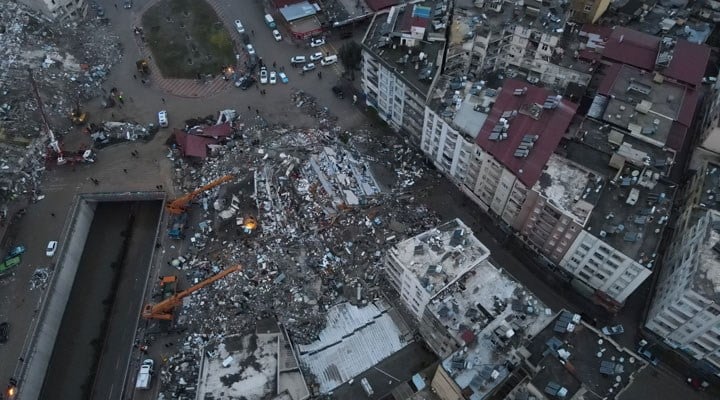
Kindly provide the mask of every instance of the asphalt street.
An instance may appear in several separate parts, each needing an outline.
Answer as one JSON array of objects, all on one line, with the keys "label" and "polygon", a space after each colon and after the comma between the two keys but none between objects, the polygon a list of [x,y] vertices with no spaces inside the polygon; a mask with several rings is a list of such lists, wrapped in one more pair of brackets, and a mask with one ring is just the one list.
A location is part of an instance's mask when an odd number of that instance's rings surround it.
[{"label": "asphalt street", "polygon": [[[99,98],[85,107],[93,121],[119,119],[146,123],[155,121],[158,110],[168,109],[170,129],[162,130],[149,144],[131,143],[112,146],[99,151],[97,164],[77,167],[59,167],[48,171],[43,187],[45,199],[29,206],[21,224],[12,230],[10,237],[12,243],[23,243],[28,248],[21,267],[14,276],[0,281],[0,320],[9,320],[12,325],[9,343],[0,347],[0,383],[15,374],[23,356],[27,354],[27,338],[34,328],[36,312],[45,292],[41,290],[29,291],[28,283],[35,267],[54,265],[43,253],[48,240],[58,239],[75,193],[155,190],[155,186],[161,184],[168,190],[170,198],[179,194],[173,185],[172,165],[164,156],[168,153],[164,144],[172,129],[183,127],[185,118],[214,114],[220,109],[233,108],[242,113],[258,112],[265,120],[301,127],[314,127],[315,121],[300,110],[289,105],[290,93],[299,89],[316,96],[320,105],[327,106],[333,114],[339,117],[339,124],[346,129],[370,126],[370,122],[359,107],[353,106],[349,95],[343,101],[335,98],[330,88],[341,80],[339,66],[323,70],[323,79],[318,79],[315,74],[301,75],[288,66],[293,55],[308,55],[316,52],[304,42],[294,42],[281,26],[284,41],[275,42],[269,29],[264,25],[262,3],[251,0],[232,1],[216,0],[224,22],[240,18],[248,31],[255,30],[251,41],[266,64],[284,65],[290,80],[289,84],[266,85],[267,95],[261,95],[258,89],[241,90],[233,87],[208,98],[192,99],[173,96],[162,92],[152,85],[146,87],[132,77],[135,72],[135,61],[141,56],[131,29],[139,19],[135,9],[114,9],[114,1],[100,0],[124,48],[124,58],[113,69],[105,86],[106,90],[115,87],[123,91],[127,100],[123,109],[103,109]],[[434,183],[426,201],[445,218],[460,217],[473,228],[480,239],[490,248],[497,263],[509,271],[553,309],[565,308],[575,310],[594,309],[563,284],[554,281],[520,250],[506,245],[501,233],[479,209],[471,204],[453,185],[442,179]],[[626,331],[634,332],[641,322],[639,318],[643,298],[636,295],[616,318],[626,324]],[[681,377],[660,375],[650,382],[660,394],[664,383],[672,381],[673,387],[682,382]],[[343,43],[329,36],[328,44],[319,51],[335,53]],[[88,139],[79,133],[66,138],[66,145],[78,144]],[[127,371],[116,369],[117,383],[125,371],[129,380],[134,380],[135,367]],[[180,249],[165,246],[165,259],[180,253]],[[154,399],[152,391],[135,393],[138,399]],[[681,397],[688,399],[704,398],[686,389]],[[161,345],[150,351],[159,360]],[[632,345],[635,335],[629,335],[623,344]],[[129,157],[132,150],[140,151],[140,158]],[[100,180],[97,186],[89,182],[90,176]],[[117,389],[113,388],[106,398],[114,398]],[[107,356],[108,361],[122,356],[116,354]]]}]

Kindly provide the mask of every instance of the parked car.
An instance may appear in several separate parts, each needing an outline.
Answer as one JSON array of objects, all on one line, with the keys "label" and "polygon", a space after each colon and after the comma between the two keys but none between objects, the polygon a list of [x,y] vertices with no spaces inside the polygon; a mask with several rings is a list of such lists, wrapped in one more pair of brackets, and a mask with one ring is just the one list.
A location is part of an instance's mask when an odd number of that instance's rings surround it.
[{"label": "parked car", "polygon": [[291,64],[304,64],[306,61],[306,57],[304,56],[295,56],[290,59]]},{"label": "parked car", "polygon": [[309,57],[312,62],[317,61],[322,59],[323,57],[323,53],[321,52],[316,52]]},{"label": "parked car", "polygon": [[282,41],[282,37],[279,31],[280,30],[274,29],[272,32],[272,34],[275,40],[278,42]]},{"label": "parked car", "polygon": [[105,12],[103,7],[98,5],[96,9],[96,11],[97,17],[101,18],[105,16]]},{"label": "parked car", "polygon": [[276,71],[271,71],[269,75],[269,83],[273,85],[277,83],[277,75]]},{"label": "parked car", "polygon": [[637,351],[638,354],[647,360],[653,365],[656,366],[659,364],[659,360],[644,346],[640,346]]},{"label": "parked car", "polygon": [[328,66],[337,63],[338,59],[337,55],[333,55],[325,57],[320,62],[322,66]]},{"label": "parked car", "polygon": [[5,257],[4,259],[7,259],[15,257],[23,254],[26,250],[24,246],[23,245],[19,245],[12,248]]},{"label": "parked car", "polygon": [[305,72],[311,71],[315,69],[316,67],[317,66],[313,63],[309,63],[305,65],[304,65],[302,69]]},{"label": "parked car", "polygon": [[158,112],[158,125],[163,128],[168,127],[169,123],[168,119],[167,112],[166,110],[162,110]]},{"label": "parked car", "polygon": [[50,241],[47,246],[46,251],[46,255],[49,257],[53,257],[57,249],[58,243],[57,241]]},{"label": "parked car", "polygon": [[310,44],[309,42],[311,48],[319,47],[325,45],[325,39],[323,38],[314,38],[316,39],[311,39]]},{"label": "parked car", "polygon": [[343,90],[339,87],[338,86],[334,86],[333,85],[332,90],[336,97],[343,99],[344,98],[344,94]]},{"label": "parked car", "polygon": [[132,0],[124,0],[124,5],[122,6],[126,9],[131,9],[133,5],[133,4]]},{"label": "parked car", "polygon": [[284,72],[279,72],[278,75],[279,78],[282,83],[286,84],[290,81],[289,80],[287,76]]},{"label": "parked car", "polygon": [[2,322],[4,323],[0,323],[0,343],[5,343],[8,341],[9,333],[9,329],[10,327],[8,322]]},{"label": "parked car", "polygon": [[241,34],[245,32],[245,30],[240,20],[235,20],[234,22],[237,32]]},{"label": "parked car", "polygon": [[248,76],[241,84],[239,87],[243,90],[246,90],[256,82],[255,78],[251,76]]},{"label": "parked car", "polygon": [[255,50],[252,44],[247,44],[246,47],[248,54],[252,55],[256,54]]},{"label": "parked car", "polygon": [[267,84],[268,82],[268,72],[266,68],[264,66],[260,71],[260,83],[263,84]]},{"label": "parked car", "polygon": [[618,335],[624,333],[624,327],[621,325],[617,325],[613,326],[606,326],[601,329],[602,333],[609,336],[616,335]]}]

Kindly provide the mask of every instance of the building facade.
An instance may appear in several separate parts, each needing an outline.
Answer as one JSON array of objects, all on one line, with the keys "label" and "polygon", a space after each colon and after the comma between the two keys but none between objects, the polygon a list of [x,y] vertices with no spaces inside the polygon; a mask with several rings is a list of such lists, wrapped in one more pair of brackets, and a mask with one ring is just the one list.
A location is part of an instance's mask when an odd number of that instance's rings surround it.
[{"label": "building facade", "polygon": [[608,8],[612,0],[571,0],[569,9],[571,17],[571,21],[582,24],[587,23],[596,23],[599,18],[603,15]]},{"label": "building facade", "polygon": [[86,0],[19,0],[23,3],[43,13],[45,16],[54,20],[64,21],[74,19],[79,19],[83,18],[87,15],[88,5]]}]

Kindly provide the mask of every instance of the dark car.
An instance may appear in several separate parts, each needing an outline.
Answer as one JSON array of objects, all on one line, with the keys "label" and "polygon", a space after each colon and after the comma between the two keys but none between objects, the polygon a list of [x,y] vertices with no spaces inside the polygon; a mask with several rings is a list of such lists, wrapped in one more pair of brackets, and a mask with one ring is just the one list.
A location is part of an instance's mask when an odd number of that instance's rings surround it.
[{"label": "dark car", "polygon": [[4,322],[0,324],[0,343],[6,343],[8,340],[9,328],[9,324],[8,322]]},{"label": "dark car", "polygon": [[252,86],[256,81],[252,76],[247,76],[241,83],[239,87],[243,90],[245,90]]},{"label": "dark car", "polygon": [[337,86],[333,86],[332,89],[333,93],[339,98],[342,99],[344,98],[344,94],[343,90],[339,87]]}]

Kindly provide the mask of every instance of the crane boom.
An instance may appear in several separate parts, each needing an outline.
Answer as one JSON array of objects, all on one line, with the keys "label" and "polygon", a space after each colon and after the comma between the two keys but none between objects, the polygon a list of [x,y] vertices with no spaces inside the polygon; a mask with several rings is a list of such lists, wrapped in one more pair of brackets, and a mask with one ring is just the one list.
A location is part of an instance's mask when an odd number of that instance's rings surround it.
[{"label": "crane boom", "polygon": [[180,214],[184,212],[188,203],[189,203],[195,198],[202,193],[230,180],[234,179],[234,175],[227,175],[213,181],[208,184],[201,187],[189,193],[170,202],[166,206],[166,210],[171,214]]},{"label": "crane boom", "polygon": [[234,272],[242,270],[242,265],[235,265],[237,266],[230,267],[207,279],[194,285],[187,289],[177,293],[157,304],[147,304],[143,309],[142,316],[147,319],[173,320],[173,311],[181,303],[182,299],[190,295],[196,291],[205,287],[217,281]]},{"label": "crane boom", "polygon": [[28,68],[29,78],[32,89],[34,95],[42,118],[44,131],[48,135],[50,147],[62,158],[62,151],[60,147],[59,143],[54,134],[50,126],[47,116],[45,112],[44,105],[40,96],[36,81],[35,80],[33,74],[32,69]]}]

